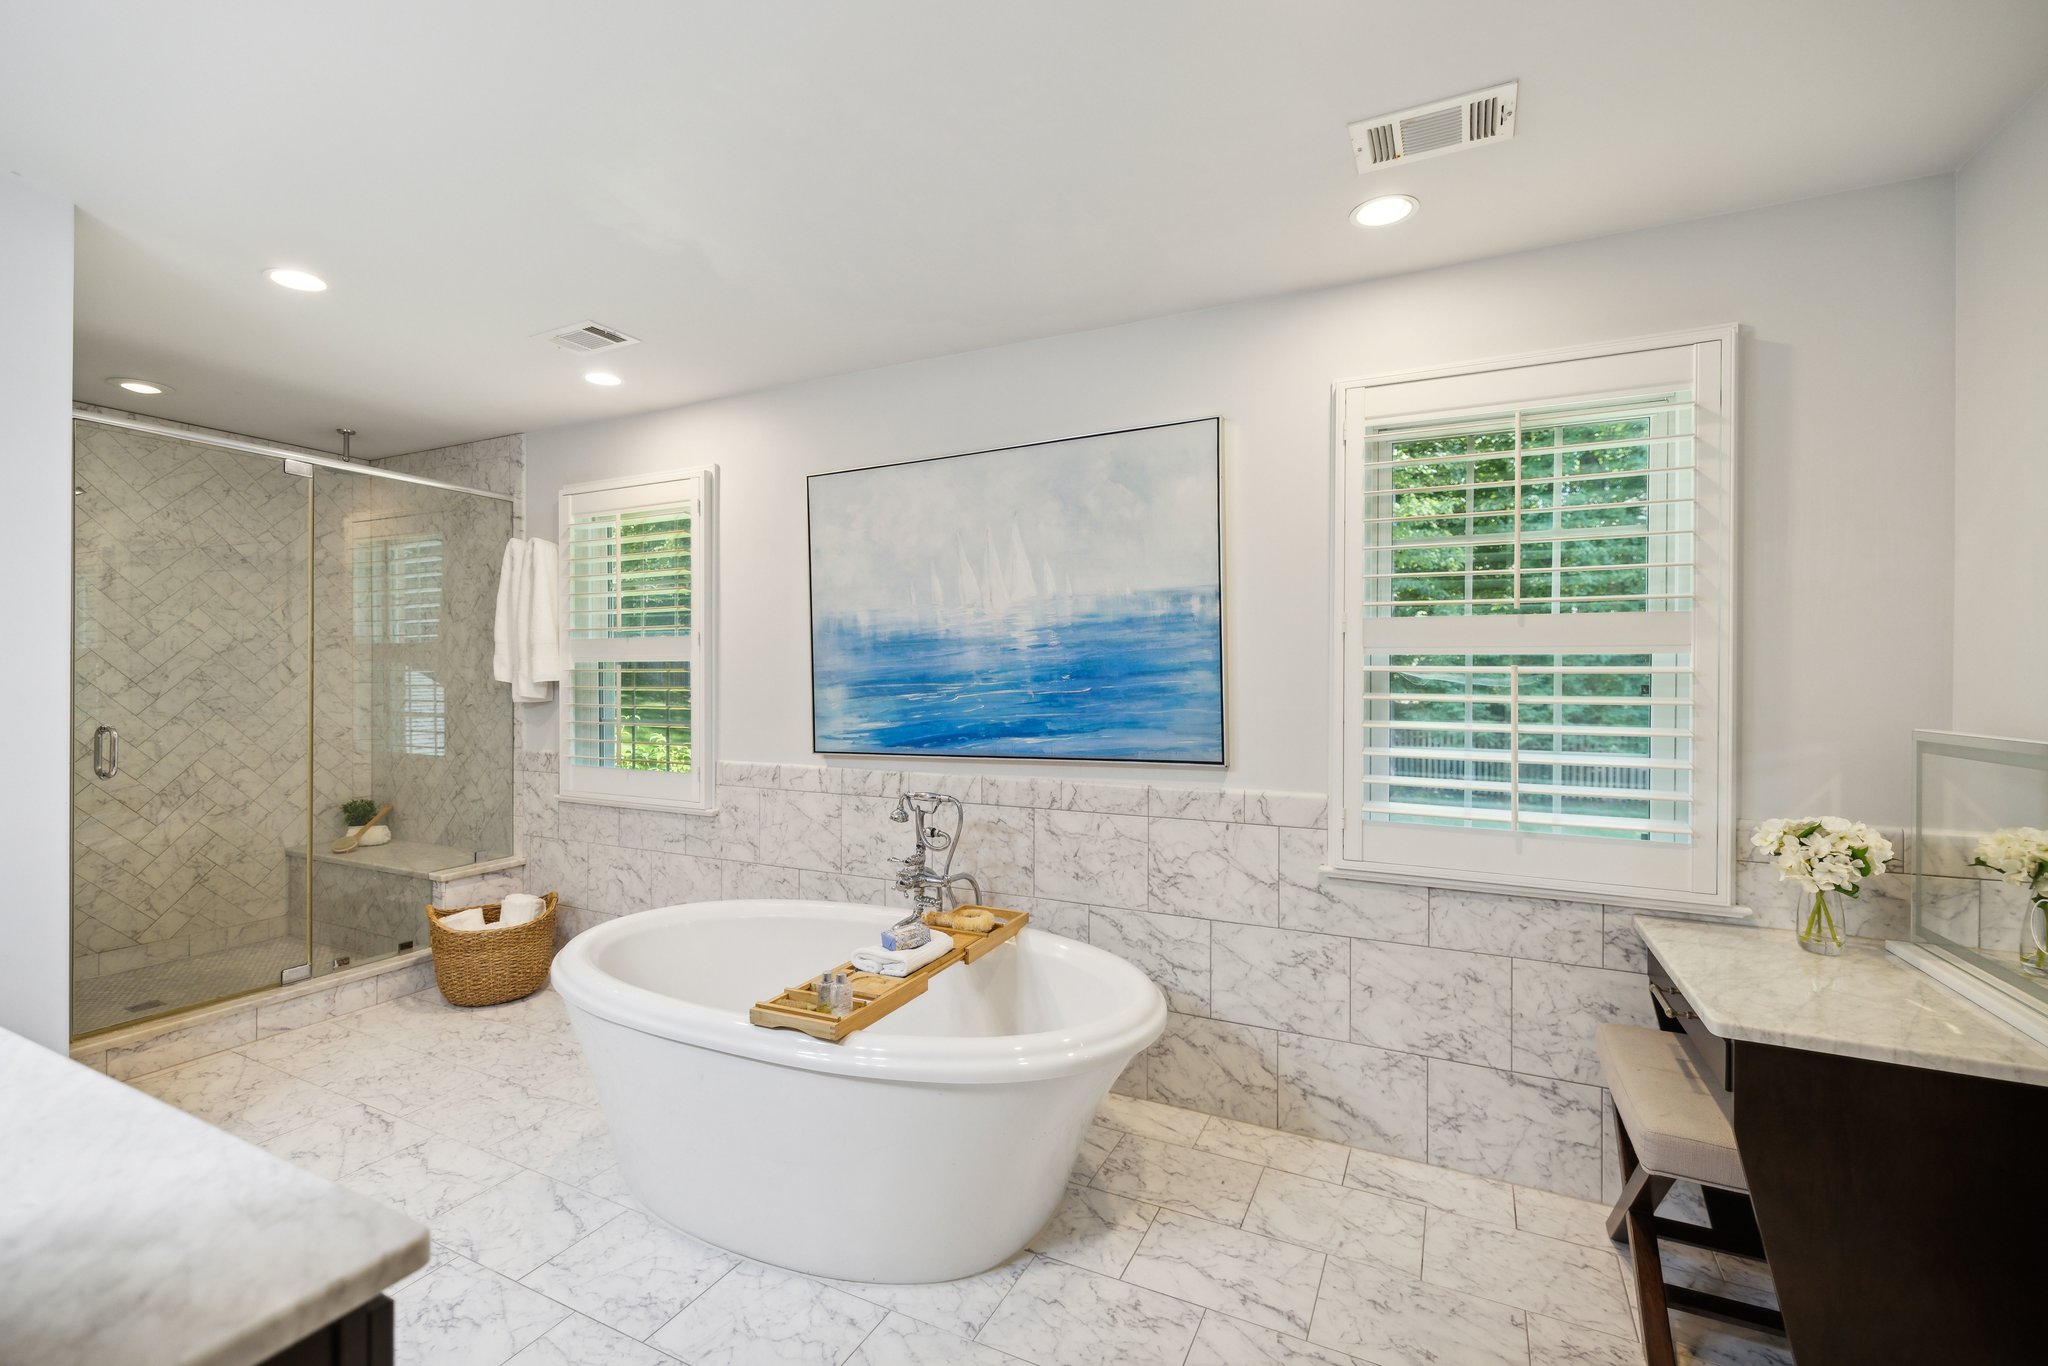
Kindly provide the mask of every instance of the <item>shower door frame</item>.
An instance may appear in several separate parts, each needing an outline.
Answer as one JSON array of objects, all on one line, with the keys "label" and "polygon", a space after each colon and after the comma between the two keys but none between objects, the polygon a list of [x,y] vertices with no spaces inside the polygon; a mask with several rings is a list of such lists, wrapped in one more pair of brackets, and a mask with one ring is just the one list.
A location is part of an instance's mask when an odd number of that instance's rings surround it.
[{"label": "shower door frame", "polygon": [[[287,473],[307,477],[305,538],[306,556],[306,745],[305,856],[302,893],[306,910],[304,962],[283,970],[280,980],[193,1002],[160,1013],[79,1033],[75,1029],[75,982],[67,984],[67,1032],[73,1043],[144,1024],[159,1024],[187,1013],[251,997],[310,979],[316,908],[313,899],[314,800],[317,672],[317,520],[313,467],[481,497],[517,506],[517,496],[385,469],[367,463],[114,413],[75,403],[70,416],[75,421],[278,460]],[[70,653],[72,718],[75,727],[78,681],[76,563],[74,554],[71,607],[74,637]],[[67,888],[72,899],[76,897],[75,851],[67,849]],[[77,800],[67,797],[74,828],[77,817]]]}]

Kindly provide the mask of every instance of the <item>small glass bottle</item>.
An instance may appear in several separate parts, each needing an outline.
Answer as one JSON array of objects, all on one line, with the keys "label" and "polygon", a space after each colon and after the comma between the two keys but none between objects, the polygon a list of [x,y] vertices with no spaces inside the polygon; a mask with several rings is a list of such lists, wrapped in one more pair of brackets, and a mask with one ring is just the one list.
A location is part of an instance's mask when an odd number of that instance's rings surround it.
[{"label": "small glass bottle", "polygon": [[819,994],[821,1003],[835,1016],[844,1016],[852,1012],[854,1001],[849,975],[844,972],[834,971],[823,975],[819,982]]}]

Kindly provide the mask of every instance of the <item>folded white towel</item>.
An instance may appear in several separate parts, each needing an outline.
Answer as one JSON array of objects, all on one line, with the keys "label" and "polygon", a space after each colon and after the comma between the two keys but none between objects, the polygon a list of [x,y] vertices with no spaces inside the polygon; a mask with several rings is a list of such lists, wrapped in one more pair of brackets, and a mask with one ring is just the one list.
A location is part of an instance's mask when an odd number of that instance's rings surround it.
[{"label": "folded white towel", "polygon": [[503,897],[498,927],[504,927],[528,923],[541,913],[544,903],[540,897],[522,893],[514,893]]},{"label": "folded white towel", "polygon": [[468,932],[481,931],[488,928],[481,908],[469,908],[451,915],[439,917],[439,922],[444,928]]},{"label": "folded white towel", "polygon": [[850,961],[856,970],[894,977],[903,977],[950,951],[954,944],[951,936],[935,930],[926,944],[915,949],[900,951],[886,950],[878,944],[863,948],[853,953]]}]

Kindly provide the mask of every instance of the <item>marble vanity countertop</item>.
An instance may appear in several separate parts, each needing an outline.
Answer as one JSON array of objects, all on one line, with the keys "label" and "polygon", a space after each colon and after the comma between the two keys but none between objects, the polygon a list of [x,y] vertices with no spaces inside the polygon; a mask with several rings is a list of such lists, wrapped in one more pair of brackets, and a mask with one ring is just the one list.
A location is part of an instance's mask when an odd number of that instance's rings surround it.
[{"label": "marble vanity countertop", "polygon": [[0,1361],[19,1366],[252,1366],[361,1305],[428,1260],[428,1230],[411,1219],[319,1178],[103,1075],[0,1029]]},{"label": "marble vanity countertop", "polygon": [[1723,1038],[1792,1047],[2027,1084],[2048,1085],[2048,1050],[1935,980],[1891,955],[1880,941],[1852,940],[1840,956],[1825,957],[1800,950],[1790,931],[1637,917],[1638,933],[1708,1029]]}]

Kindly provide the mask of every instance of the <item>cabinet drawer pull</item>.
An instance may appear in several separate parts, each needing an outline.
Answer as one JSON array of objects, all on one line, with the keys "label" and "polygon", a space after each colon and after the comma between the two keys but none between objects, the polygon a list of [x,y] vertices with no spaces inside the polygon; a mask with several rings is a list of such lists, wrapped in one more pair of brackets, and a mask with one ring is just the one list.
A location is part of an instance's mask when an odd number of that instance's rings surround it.
[{"label": "cabinet drawer pull", "polygon": [[1699,1018],[1695,1011],[1677,1008],[1657,983],[1651,981],[1650,990],[1659,1009],[1668,1017],[1678,1021],[1695,1020]]}]

